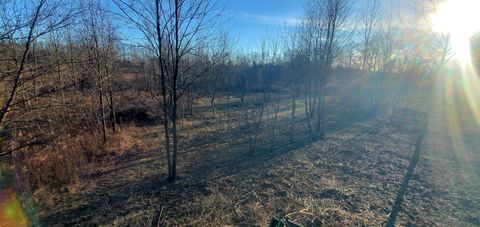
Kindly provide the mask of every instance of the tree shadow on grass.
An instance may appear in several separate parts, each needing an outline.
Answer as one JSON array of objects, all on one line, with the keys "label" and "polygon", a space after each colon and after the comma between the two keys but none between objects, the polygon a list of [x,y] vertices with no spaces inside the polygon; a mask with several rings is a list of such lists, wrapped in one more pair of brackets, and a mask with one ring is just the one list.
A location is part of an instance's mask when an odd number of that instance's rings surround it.
[{"label": "tree shadow on grass", "polygon": [[[96,188],[93,192],[87,193],[78,198],[84,202],[74,207],[59,210],[55,213],[51,213],[43,219],[45,225],[107,224],[119,218],[148,208],[158,210],[162,205],[174,210],[183,198],[191,198],[197,193],[208,194],[205,182],[210,180],[216,173],[221,172],[222,176],[228,176],[251,169],[260,168],[270,162],[274,162],[281,156],[295,151],[319,141],[310,137],[305,127],[300,127],[295,142],[289,142],[287,134],[278,133],[273,150],[271,149],[268,138],[264,140],[253,155],[249,152],[244,136],[245,128],[241,126],[231,129],[231,135],[238,135],[239,138],[230,138],[232,142],[224,144],[222,148],[212,146],[217,143],[226,143],[221,139],[225,129],[217,129],[210,133],[197,136],[182,147],[183,152],[179,152],[179,167],[180,179],[175,183],[168,183],[165,179],[165,175],[160,173],[143,176],[140,172],[137,180],[130,182],[118,178],[119,184]],[[327,133],[334,133],[360,122],[370,120],[374,115],[354,118],[347,114],[339,114],[330,116],[327,126]],[[126,161],[118,167],[101,174],[108,178],[114,173],[143,165],[146,168],[164,168],[162,163],[165,158],[165,154],[160,154],[156,157],[138,160],[133,163]],[[289,128],[290,119],[283,119],[278,122],[279,128]],[[357,133],[364,134],[365,130]]]},{"label": "tree shadow on grass", "polygon": [[394,227],[396,223],[397,218],[401,209],[402,202],[405,195],[407,191],[409,182],[413,176],[416,167],[418,163],[420,158],[420,154],[422,147],[424,139],[426,133],[427,123],[424,124],[417,138],[414,152],[410,160],[408,168],[398,192],[390,213],[389,217],[385,225],[387,227]]}]

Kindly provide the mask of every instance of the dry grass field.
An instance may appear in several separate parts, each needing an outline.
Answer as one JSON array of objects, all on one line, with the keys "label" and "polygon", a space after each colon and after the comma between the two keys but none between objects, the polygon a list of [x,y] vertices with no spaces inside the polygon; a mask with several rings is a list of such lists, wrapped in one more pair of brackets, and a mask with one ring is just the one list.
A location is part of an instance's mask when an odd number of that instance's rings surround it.
[{"label": "dry grass field", "polygon": [[145,0],[0,0],[0,227],[59,226],[244,226],[295,227],[344,226],[480,226],[480,22],[480,0]]},{"label": "dry grass field", "polygon": [[[447,138],[447,126],[438,122],[442,120],[434,113],[427,115],[413,108],[401,108],[395,115],[365,114],[355,117],[342,113],[341,107],[332,108],[327,126],[329,134],[324,141],[317,141],[310,138],[302,120],[297,123],[299,129],[292,143],[288,138],[288,114],[279,118],[279,129],[275,139],[274,150],[270,149],[269,135],[262,135],[258,149],[252,155],[249,151],[241,124],[234,119],[230,129],[226,128],[224,115],[209,120],[209,108],[200,102],[196,108],[207,110],[203,116],[185,119],[183,123],[184,130],[180,137],[186,141],[179,156],[179,179],[173,184],[166,183],[164,170],[166,165],[156,125],[128,125],[130,149],[120,154],[114,154],[92,169],[77,183],[54,193],[38,191],[35,195],[41,205],[40,220],[48,225],[174,225],[217,226],[221,225],[266,226],[273,217],[287,217],[292,221],[307,226],[377,226],[393,224],[406,225],[474,226],[479,224],[480,199],[478,191],[478,181],[472,181],[470,175],[466,176],[467,170],[478,177],[478,169],[459,169],[451,142]],[[461,160],[479,163],[479,154],[470,149],[470,158]],[[289,109],[282,107],[280,116]]]}]

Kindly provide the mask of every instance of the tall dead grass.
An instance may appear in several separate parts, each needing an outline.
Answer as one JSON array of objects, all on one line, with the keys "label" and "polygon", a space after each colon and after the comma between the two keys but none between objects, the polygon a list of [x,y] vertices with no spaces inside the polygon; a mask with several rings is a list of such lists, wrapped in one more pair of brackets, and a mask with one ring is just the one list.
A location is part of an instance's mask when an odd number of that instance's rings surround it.
[{"label": "tall dead grass", "polygon": [[123,128],[114,133],[110,133],[108,141],[104,143],[101,135],[88,133],[75,136],[66,135],[59,138],[50,144],[34,151],[26,151],[21,161],[23,166],[22,173],[27,187],[34,190],[43,187],[56,188],[70,185],[78,181],[86,174],[95,169],[100,167],[107,162],[111,162],[116,158],[133,149],[136,144],[128,128]]}]

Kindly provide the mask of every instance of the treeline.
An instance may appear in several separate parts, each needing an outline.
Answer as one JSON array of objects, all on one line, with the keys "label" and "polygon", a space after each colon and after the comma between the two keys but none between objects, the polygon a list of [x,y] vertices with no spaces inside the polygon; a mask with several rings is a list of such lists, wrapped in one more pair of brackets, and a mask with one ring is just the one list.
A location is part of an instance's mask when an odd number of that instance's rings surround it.
[{"label": "treeline", "polygon": [[[263,40],[257,52],[245,54],[237,52],[232,37],[220,28],[225,22],[223,12],[226,6],[214,0],[159,0],[151,1],[129,0],[84,0],[77,3],[57,0],[37,0],[32,3],[10,0],[0,0],[0,93],[1,156],[22,160],[37,157],[41,150],[50,152],[48,158],[58,160],[47,167],[54,170],[59,162],[70,163],[61,181],[67,183],[82,173],[78,163],[80,154],[63,151],[72,149],[69,144],[78,144],[76,151],[86,155],[92,152],[87,149],[100,149],[116,136],[119,110],[130,104],[127,97],[133,96],[146,102],[158,115],[163,128],[161,133],[168,170],[168,179],[172,181],[176,178],[177,158],[180,140],[178,121],[187,114],[194,115],[194,100],[200,97],[208,97],[213,119],[217,112],[215,104],[218,97],[227,97],[228,104],[237,98],[241,109],[251,152],[255,152],[259,135],[267,132],[273,139],[278,131],[276,122],[281,100],[290,99],[290,140],[294,142],[297,119],[304,118],[311,137],[317,139],[325,138],[328,114],[329,98],[335,94],[352,113],[388,109],[393,112],[418,76],[432,73],[448,64],[451,56],[448,35],[438,35],[430,30],[426,15],[418,14],[412,21],[400,20],[401,15],[386,11],[379,0],[371,0],[364,7],[354,6],[355,2],[350,0],[308,0],[303,17],[296,26],[286,28],[281,37]],[[33,158],[33,163],[26,167],[14,167],[23,174],[32,177],[44,164]],[[81,138],[85,135],[98,139],[100,145],[82,146]],[[138,42],[122,36],[125,30],[131,30],[144,37]],[[50,177],[37,179],[33,185],[59,178],[58,173],[52,173]]]}]

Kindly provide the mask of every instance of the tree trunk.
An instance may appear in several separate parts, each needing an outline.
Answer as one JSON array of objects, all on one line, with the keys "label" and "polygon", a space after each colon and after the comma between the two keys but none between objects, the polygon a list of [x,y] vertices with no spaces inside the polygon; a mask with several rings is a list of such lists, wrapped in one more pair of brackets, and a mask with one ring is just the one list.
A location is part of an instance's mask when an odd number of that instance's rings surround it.
[{"label": "tree trunk", "polygon": [[112,126],[113,133],[114,132],[116,132],[116,118],[114,102],[113,96],[113,92],[111,89],[109,92],[109,96],[110,104],[109,102],[110,119]]},{"label": "tree trunk", "polygon": [[[175,97],[174,100],[172,110],[172,122],[173,142],[173,152],[172,163],[172,167],[171,181],[175,181],[176,177],[176,171],[177,155],[178,145],[177,118],[177,100]],[[175,96],[176,90],[176,89],[175,89],[174,94]]]},{"label": "tree trunk", "polygon": [[101,77],[98,79],[100,80],[99,87],[99,98],[101,114],[102,133],[103,137],[103,141],[106,142],[107,140],[107,132],[106,117],[104,105],[103,98],[103,86],[101,82]]},{"label": "tree trunk", "polygon": [[189,104],[188,102],[189,108],[189,114],[192,115],[193,115],[193,103],[194,99],[193,94],[193,89],[192,87],[189,91]]},{"label": "tree trunk", "polygon": [[55,61],[56,69],[58,77],[59,82],[59,86],[61,90],[61,102],[64,107],[65,103],[65,97],[63,89],[63,78],[61,70],[60,59],[57,41],[55,32],[52,33],[54,49]]},{"label": "tree trunk", "polygon": [[292,103],[291,118],[290,135],[290,142],[293,142],[294,140],[295,122],[296,103],[296,93],[297,91],[296,86],[298,85],[294,84],[293,86],[292,93]]},{"label": "tree trunk", "polygon": [[212,113],[212,117],[215,118],[215,104],[214,104],[216,96],[217,87],[216,85],[218,77],[217,79],[217,73],[215,72],[214,71],[215,75],[213,83],[211,98],[210,102],[211,106]]},{"label": "tree trunk", "polygon": [[277,101],[277,105],[276,107],[273,121],[273,125],[271,127],[270,146],[270,150],[272,151],[274,150],[274,146],[276,138],[276,131],[278,115],[280,107],[280,94]]},{"label": "tree trunk", "polygon": [[321,113],[319,113],[321,116],[321,122],[320,135],[319,135],[322,140],[325,138],[325,132],[326,114],[326,103],[325,97],[326,99],[325,85],[325,81],[322,86],[323,87],[322,90],[323,90],[321,96]]},{"label": "tree trunk", "polygon": [[180,4],[179,0],[175,0],[175,55],[174,70],[173,68],[172,93],[173,98],[172,107],[172,122],[173,142],[173,146],[172,167],[171,172],[172,172],[170,181],[175,181],[176,177],[176,169],[177,155],[178,146],[177,123],[177,107],[178,101],[177,82],[179,73],[180,53],[180,41],[179,32],[180,26],[179,28],[180,18]]},{"label": "tree trunk", "polygon": [[40,12],[42,8],[46,1],[41,1],[36,10],[30,26],[28,36],[25,44],[25,48],[23,52],[20,64],[18,69],[16,72],[15,79],[13,84],[12,89],[7,100],[4,105],[0,111],[0,130],[4,128],[5,119],[10,109],[20,83],[20,79],[23,72],[30,48],[33,37],[34,30],[36,26]]},{"label": "tree trunk", "polygon": [[156,27],[158,46],[158,61],[161,79],[161,85],[163,114],[164,137],[165,139],[165,148],[167,161],[168,175],[168,180],[172,179],[172,172],[171,174],[172,166],[172,162],[170,148],[170,139],[168,115],[168,107],[166,87],[166,81],[165,74],[162,61],[162,40],[160,22],[160,0],[156,0]]}]

